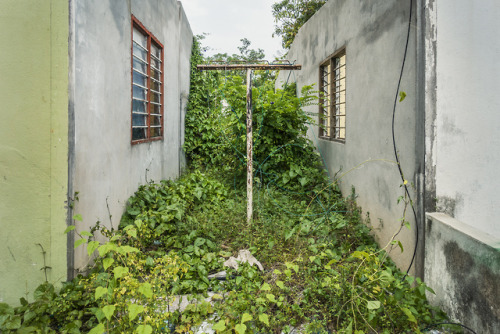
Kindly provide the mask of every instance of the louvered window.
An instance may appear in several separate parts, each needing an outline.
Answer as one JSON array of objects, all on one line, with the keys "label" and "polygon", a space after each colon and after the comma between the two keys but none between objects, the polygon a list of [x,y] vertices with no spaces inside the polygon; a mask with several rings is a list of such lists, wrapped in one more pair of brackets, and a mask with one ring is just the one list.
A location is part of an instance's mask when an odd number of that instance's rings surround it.
[{"label": "louvered window", "polygon": [[327,139],[332,139],[341,141],[345,141],[346,127],[346,55],[345,48],[335,54],[320,65],[320,91],[322,92],[320,102],[320,137]]},{"label": "louvered window", "polygon": [[161,139],[163,139],[163,47],[157,39],[134,17],[132,17],[133,26],[132,41],[132,143],[137,143]]}]

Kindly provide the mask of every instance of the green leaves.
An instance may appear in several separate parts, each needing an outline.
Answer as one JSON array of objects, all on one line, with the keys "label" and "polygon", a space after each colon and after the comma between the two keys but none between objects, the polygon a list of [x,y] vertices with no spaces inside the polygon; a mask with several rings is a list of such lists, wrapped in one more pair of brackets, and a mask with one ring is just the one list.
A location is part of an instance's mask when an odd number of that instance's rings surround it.
[{"label": "green leaves", "polygon": [[128,307],[129,320],[132,321],[136,318],[138,314],[143,312],[144,310],[144,306],[135,304],[129,304]]},{"label": "green leaves", "polygon": [[408,308],[402,308],[400,309],[404,312],[408,319],[408,320],[414,323],[417,323],[417,321],[415,317],[412,313]]},{"label": "green leaves", "polygon": [[242,316],[241,323],[244,323],[249,321],[253,319],[253,318],[250,314],[246,313],[245,312]]},{"label": "green leaves", "polygon": [[95,293],[95,298],[96,300],[100,299],[100,298],[108,293],[108,288],[106,287],[102,287],[100,286],[96,288]]},{"label": "green leaves", "polygon": [[116,261],[112,258],[104,258],[103,261],[103,266],[104,270],[106,270]]},{"label": "green leaves", "polygon": [[268,327],[269,325],[269,318],[267,314],[260,314],[259,317],[259,321],[267,325]]},{"label": "green leaves", "polygon": [[405,99],[407,95],[404,91],[400,91],[399,94],[399,98],[400,96],[399,102],[401,102]]},{"label": "green leaves", "polygon": [[82,222],[83,220],[82,215],[80,214],[76,214],[72,217],[73,219],[73,220]]},{"label": "green leaves", "polygon": [[139,287],[138,291],[143,294],[146,298],[151,298],[153,294],[152,289],[152,287],[150,283],[146,282],[147,283],[142,283]]},{"label": "green leaves", "polygon": [[151,334],[153,332],[153,328],[149,325],[139,325],[136,330],[136,333],[139,334]]},{"label": "green leaves", "polygon": [[367,303],[367,307],[370,311],[371,310],[379,309],[381,305],[380,301],[368,301]]},{"label": "green leaves", "polygon": [[64,232],[64,234],[66,234],[71,231],[75,229],[76,227],[75,225],[71,225],[69,226],[68,226]]},{"label": "green leaves", "polygon": [[219,320],[212,328],[218,332],[221,332],[225,330],[226,328],[225,321],[223,320]]},{"label": "green leaves", "polygon": [[247,328],[248,327],[244,324],[237,324],[235,327],[235,331],[239,334],[244,334]]},{"label": "green leaves", "polygon": [[115,305],[107,305],[103,307],[102,310],[106,318],[107,318],[109,322],[115,311]]},{"label": "green leaves", "polygon": [[76,248],[83,244],[87,242],[87,240],[82,238],[83,239],[79,239],[75,241],[74,248]]},{"label": "green leaves", "polygon": [[115,267],[113,270],[114,275],[117,279],[122,277],[129,272],[129,268],[128,267],[118,266],[119,267]]},{"label": "green leaves", "polygon": [[87,246],[87,252],[89,256],[90,257],[99,246],[101,244],[97,241],[90,241]]},{"label": "green leaves", "polygon": [[102,334],[106,331],[105,330],[104,324],[101,323],[97,325],[97,326],[90,330],[88,334]]}]

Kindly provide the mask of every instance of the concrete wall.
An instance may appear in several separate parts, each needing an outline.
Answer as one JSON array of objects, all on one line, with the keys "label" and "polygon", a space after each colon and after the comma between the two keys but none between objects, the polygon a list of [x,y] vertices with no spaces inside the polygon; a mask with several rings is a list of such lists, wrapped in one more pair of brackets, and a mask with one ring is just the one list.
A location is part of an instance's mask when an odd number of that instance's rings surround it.
[{"label": "concrete wall", "polygon": [[496,0],[486,0],[477,2],[466,0],[436,0],[433,5],[435,9],[437,33],[435,37],[436,47],[436,89],[435,152],[434,156],[436,188],[437,210],[445,212],[463,222],[493,236],[500,237],[500,224],[497,219],[500,214],[499,195],[500,181],[497,174],[500,163],[500,136],[497,128],[500,123],[500,95],[496,92],[500,90],[500,21],[500,2]]},{"label": "concrete wall", "polygon": [[[0,302],[19,304],[19,298],[28,296],[32,300],[34,289],[45,280],[43,265],[51,267],[47,272],[47,278],[52,284],[66,280],[66,237],[63,233],[65,229],[67,211],[65,207],[68,181],[67,175],[68,125],[67,117],[68,95],[68,1],[44,1],[6,0],[0,2],[0,99],[1,103],[0,146]],[[46,251],[45,260],[41,248],[38,244]]]},{"label": "concrete wall", "polygon": [[500,98],[495,92],[500,89],[500,66],[498,59],[500,52],[500,2],[493,0],[474,2],[463,0],[422,0],[423,18],[422,34],[425,63],[425,77],[424,84],[426,144],[425,160],[426,180],[425,185],[426,211],[438,211],[442,213],[428,214],[425,235],[425,281],[436,291],[437,295],[429,295],[429,300],[446,311],[453,320],[460,322],[480,333],[497,333],[500,326],[500,309],[497,304],[500,299],[500,225],[497,218],[500,212],[499,205],[497,167],[500,162],[500,137],[498,133]]},{"label": "concrete wall", "polygon": [[[189,63],[192,39],[192,32],[179,3],[173,0],[122,1],[114,0],[74,0],[72,4],[72,50],[74,57],[71,79],[71,92],[74,120],[74,145],[71,152],[73,156],[72,191],[79,191],[79,200],[73,212],[83,214],[84,223],[80,224],[79,230],[87,229],[98,221],[110,226],[117,227],[128,198],[135,192],[140,184],[178,176],[181,167],[182,119],[189,89]],[[164,46],[164,140],[131,146],[131,17],[132,13]],[[75,251],[74,270],[82,269],[88,262],[85,249],[81,247]]]},{"label": "concrete wall", "polygon": [[425,277],[437,295],[428,294],[429,301],[442,308],[453,320],[461,323],[472,329],[477,333],[488,334],[498,333],[500,326],[500,308],[498,304],[500,297],[500,238],[493,237],[442,213],[427,214],[426,231]]},{"label": "concrete wall", "polygon": [[[346,141],[342,143],[318,139],[318,127],[313,127],[309,134],[324,157],[330,174],[339,177],[343,194],[349,194],[353,185],[358,195],[358,203],[369,217],[379,243],[383,248],[400,227],[400,219],[403,215],[403,204],[397,204],[397,198],[403,194],[402,182],[394,157],[391,127],[394,100],[397,93],[397,85],[402,63],[408,25],[410,2],[393,0],[375,1],[361,1],[329,0],[300,30],[288,54],[288,59],[302,65],[302,70],[291,73],[291,78],[297,82],[299,90],[303,85],[315,83],[318,88],[319,69],[320,63],[342,47],[346,46]],[[413,28],[410,36],[408,53],[401,88],[407,95],[406,99],[397,105],[395,124],[395,137],[405,179],[418,186],[421,178],[418,166],[420,162],[416,157],[416,119],[420,110],[416,108],[417,101],[416,78],[416,34]],[[394,249],[390,254],[401,268],[406,269],[410,262],[415,244],[415,223],[409,207],[405,217],[412,223],[412,230],[403,229],[397,237],[404,244],[405,252],[401,254],[399,249]],[[289,75],[284,70],[278,78],[283,82]],[[318,112],[318,106],[312,106],[308,110]],[[417,204],[415,193],[411,190],[413,198]],[[413,27],[415,26],[415,16],[413,16]]]}]

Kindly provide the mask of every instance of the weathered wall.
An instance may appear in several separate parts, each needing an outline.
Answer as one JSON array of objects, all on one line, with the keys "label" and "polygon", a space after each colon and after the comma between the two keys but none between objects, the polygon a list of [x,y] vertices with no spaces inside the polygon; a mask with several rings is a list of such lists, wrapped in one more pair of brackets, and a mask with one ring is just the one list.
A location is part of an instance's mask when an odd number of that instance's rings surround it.
[{"label": "weathered wall", "polygon": [[500,308],[498,302],[500,298],[500,238],[495,238],[455,219],[443,213],[427,214],[426,231],[425,277],[437,295],[428,294],[429,301],[445,310],[452,320],[459,322],[472,329],[477,333],[490,334],[497,333],[500,326]]},{"label": "weathered wall", "polygon": [[[128,198],[136,191],[138,186],[147,182],[176,177],[180,171],[182,137],[181,118],[189,88],[189,62],[192,39],[192,32],[178,2],[173,0],[160,1],[154,0],[143,1],[135,0],[124,1],[108,0],[74,0],[72,18],[74,22],[74,66],[72,79],[74,115],[74,169],[72,189],[79,192],[79,200],[73,212],[83,214],[84,222],[79,229],[87,229],[98,220],[110,227],[110,213],[113,226],[117,227]],[[164,140],[131,146],[131,17],[132,13],[164,46]],[[75,269],[81,269],[87,262],[86,252],[82,247],[75,251]]]},{"label": "weathered wall", "polygon": [[493,236],[500,237],[500,225],[497,218],[500,214],[499,196],[500,181],[497,174],[500,163],[500,136],[498,132],[500,121],[500,95],[496,92],[500,90],[500,22],[500,2],[496,0],[487,0],[476,2],[465,0],[437,0],[434,5],[437,11],[436,58],[436,75],[437,87],[435,131],[436,150],[435,155],[437,210],[449,214],[459,220]]},{"label": "weathered wall", "polygon": [[46,252],[45,258],[49,283],[56,283],[66,280],[66,237],[63,233],[66,225],[67,173],[67,158],[68,142],[67,138],[68,72],[68,1],[43,1],[6,0],[0,2],[0,100],[2,104],[0,130],[0,302],[15,304],[28,293],[31,300],[35,288],[44,281],[44,258],[40,244]]},{"label": "weathered wall", "polygon": [[[358,203],[369,216],[379,243],[383,248],[400,227],[400,219],[403,214],[403,204],[397,204],[397,198],[403,194],[402,181],[395,161],[391,128],[393,107],[406,39],[410,7],[408,1],[360,1],[330,0],[300,30],[290,50],[288,58],[303,66],[301,71],[293,72],[290,78],[297,81],[299,90],[303,85],[315,83],[318,88],[319,66],[322,61],[342,47],[346,46],[346,141],[342,143],[318,139],[318,127],[313,127],[309,134],[324,157],[330,174],[339,177],[343,193],[348,194],[354,185],[358,198]],[[401,89],[407,93],[406,99],[397,105],[395,124],[395,137],[403,171],[408,182],[418,184],[420,171],[416,167],[419,163],[415,155],[416,147],[416,118],[419,111],[416,107],[416,31],[412,28]],[[412,223],[412,230],[403,229],[397,237],[403,243],[405,251],[402,255],[397,248],[390,254],[401,268],[406,269],[410,262],[415,244],[415,227],[411,209],[407,209],[406,219]],[[279,79],[285,81],[289,73],[281,72]],[[319,107],[313,106],[308,109],[317,113]],[[413,16],[413,28],[415,25],[415,16]]]}]

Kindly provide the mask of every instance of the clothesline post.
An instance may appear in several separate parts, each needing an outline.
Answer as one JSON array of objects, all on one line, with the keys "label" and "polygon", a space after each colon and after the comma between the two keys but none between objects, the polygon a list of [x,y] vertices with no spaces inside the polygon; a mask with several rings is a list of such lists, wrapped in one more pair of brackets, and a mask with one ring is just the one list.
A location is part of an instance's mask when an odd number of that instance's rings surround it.
[{"label": "clothesline post", "polygon": [[199,65],[197,66],[198,70],[247,70],[246,79],[247,88],[246,97],[246,122],[247,172],[247,224],[251,225],[253,218],[253,143],[252,100],[252,78],[253,70],[300,70],[302,65],[285,64],[279,63],[281,64],[217,64]]}]

